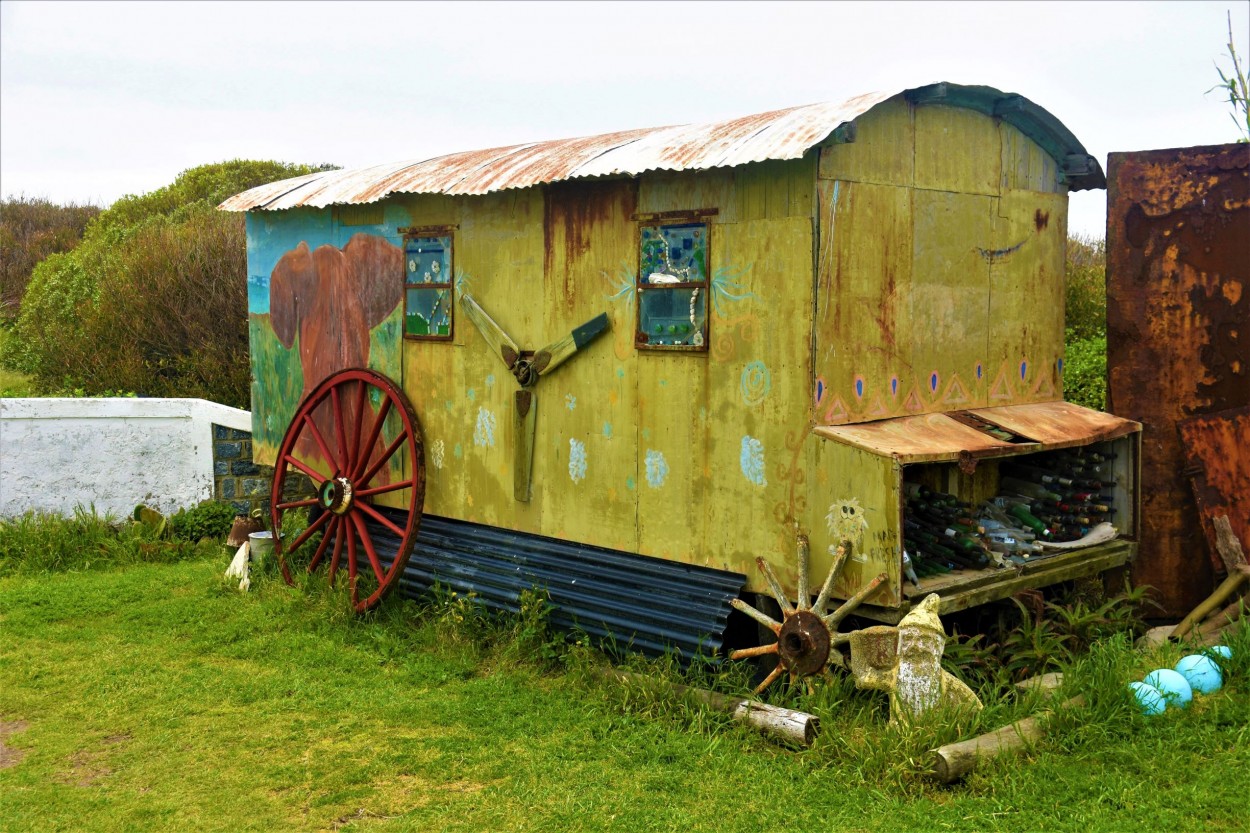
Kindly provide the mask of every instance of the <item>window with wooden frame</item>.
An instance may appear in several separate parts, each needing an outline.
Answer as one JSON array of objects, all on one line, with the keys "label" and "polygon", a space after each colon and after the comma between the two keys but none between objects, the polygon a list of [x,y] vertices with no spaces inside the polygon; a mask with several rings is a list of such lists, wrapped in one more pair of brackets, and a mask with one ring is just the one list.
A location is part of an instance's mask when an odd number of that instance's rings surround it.
[{"label": "window with wooden frame", "polygon": [[403,230],[405,272],[404,311],[404,338],[426,340],[452,340],[454,331],[452,232],[445,228]]},{"label": "window with wooden frame", "polygon": [[704,352],[708,348],[707,298],[709,287],[709,224],[704,221],[701,213],[684,216],[643,221],[640,228],[639,272],[637,277],[638,313],[635,342],[639,348]]}]

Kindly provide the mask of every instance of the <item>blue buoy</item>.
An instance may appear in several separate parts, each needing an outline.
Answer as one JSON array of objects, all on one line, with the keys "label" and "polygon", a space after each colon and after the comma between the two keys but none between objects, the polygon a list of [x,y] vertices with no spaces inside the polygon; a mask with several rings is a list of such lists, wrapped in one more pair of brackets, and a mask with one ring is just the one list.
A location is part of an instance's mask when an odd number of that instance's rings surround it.
[{"label": "blue buoy", "polygon": [[1170,706],[1183,708],[1187,707],[1192,700],[1192,690],[1185,677],[1173,670],[1164,668],[1153,671],[1145,677],[1144,682],[1158,690],[1167,701]]},{"label": "blue buoy", "polygon": [[1133,691],[1136,702],[1144,715],[1156,715],[1164,712],[1167,705],[1163,695],[1154,687],[1141,682],[1131,682],[1128,687]]},{"label": "blue buoy", "polygon": [[1175,667],[1175,671],[1184,677],[1194,692],[1201,694],[1209,694],[1219,690],[1222,686],[1222,673],[1219,667],[1211,658],[1204,655],[1188,655],[1179,660]]}]

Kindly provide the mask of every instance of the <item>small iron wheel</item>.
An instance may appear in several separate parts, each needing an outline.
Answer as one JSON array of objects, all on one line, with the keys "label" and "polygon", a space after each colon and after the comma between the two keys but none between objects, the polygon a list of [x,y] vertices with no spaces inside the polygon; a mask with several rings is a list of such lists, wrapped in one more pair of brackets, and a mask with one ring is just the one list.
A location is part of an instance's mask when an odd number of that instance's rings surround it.
[{"label": "small iron wheel", "polygon": [[[349,578],[352,604],[357,613],[372,609],[399,581],[415,543],[424,500],[425,478],[423,448],[419,422],[404,392],[382,374],[364,368],[339,371],[322,382],[300,405],[285,434],[277,456],[271,495],[271,513],[277,557],[286,583],[293,584],[292,564],[313,573],[325,564],[331,585],[345,562]],[[387,507],[375,503],[375,499],[387,494]],[[310,479],[313,493],[298,487]]]},{"label": "small iron wheel", "polygon": [[779,622],[738,598],[730,602],[734,607],[773,632],[778,637],[775,643],[730,652],[730,660],[774,655],[778,657],[777,665],[755,690],[757,696],[784,674],[789,674],[791,684],[815,674],[826,674],[831,657],[841,663],[841,653],[834,649],[850,642],[850,633],[838,633],[838,625],[888,578],[883,572],[867,583],[831,613],[824,613],[832,589],[850,554],[851,542],[846,540],[838,546],[831,569],[815,601],[811,603],[808,575],[810,545],[805,535],[799,535],[797,540],[798,560],[797,604],[792,604],[783,591],[770,565],[761,557],[756,562],[783,614],[783,620]]}]

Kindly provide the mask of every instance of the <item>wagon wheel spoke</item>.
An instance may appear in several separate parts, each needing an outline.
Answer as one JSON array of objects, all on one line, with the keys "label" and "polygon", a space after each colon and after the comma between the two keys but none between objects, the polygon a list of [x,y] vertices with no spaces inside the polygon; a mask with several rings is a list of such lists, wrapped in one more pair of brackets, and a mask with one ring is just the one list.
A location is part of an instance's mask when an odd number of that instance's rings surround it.
[{"label": "wagon wheel spoke", "polygon": [[332,538],[337,538],[341,519],[336,516],[322,516],[331,518],[327,528],[323,534],[322,539],[307,567],[307,572],[311,573],[315,571],[320,564],[326,550]]},{"label": "wagon wheel spoke", "polygon": [[791,685],[797,685],[801,679],[808,694],[813,693],[812,679],[815,674],[828,679],[830,663],[843,665],[842,654],[834,649],[850,642],[851,634],[838,632],[837,625],[888,579],[884,572],[865,584],[831,614],[821,614],[846,563],[850,550],[850,541],[844,541],[836,549],[830,571],[815,602],[811,605],[808,564],[810,549],[807,538],[799,534],[796,543],[798,563],[797,604],[791,604],[770,565],[762,558],[757,558],[757,564],[771,593],[777,600],[783,612],[783,619],[780,623],[740,599],[732,600],[731,605],[778,635],[776,643],[735,650],[728,655],[734,660],[778,655],[777,664],[754,691],[757,696],[784,675],[788,675]]},{"label": "wagon wheel spoke", "polygon": [[[360,613],[376,605],[398,582],[414,547],[424,499],[424,461],[420,427],[409,401],[394,383],[372,370],[342,370],[320,383],[298,406],[279,449],[270,504],[273,527],[278,533],[274,546],[286,581],[294,583],[287,561],[294,557],[311,574],[326,566],[327,580],[333,584],[346,556],[353,607]],[[328,476],[321,471],[329,466],[335,474]]]}]

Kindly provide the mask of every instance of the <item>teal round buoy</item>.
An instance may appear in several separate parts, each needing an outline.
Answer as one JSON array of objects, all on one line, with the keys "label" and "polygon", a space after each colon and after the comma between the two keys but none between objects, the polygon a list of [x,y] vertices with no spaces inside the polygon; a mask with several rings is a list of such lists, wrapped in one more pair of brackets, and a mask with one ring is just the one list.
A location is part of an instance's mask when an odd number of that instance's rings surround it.
[{"label": "teal round buoy", "polygon": [[1225,665],[1227,660],[1231,660],[1232,654],[1230,647],[1222,645],[1217,645],[1204,650],[1202,653],[1209,657],[1222,669]]},{"label": "teal round buoy", "polygon": [[1192,700],[1192,689],[1184,676],[1171,669],[1164,668],[1153,671],[1145,677],[1144,682],[1158,690],[1171,706],[1183,708],[1187,707]]},{"label": "teal round buoy", "polygon": [[1175,667],[1175,671],[1183,676],[1189,684],[1193,692],[1205,695],[1219,690],[1222,686],[1222,673],[1219,667],[1211,658],[1204,655],[1188,655],[1179,660]]},{"label": "teal round buoy", "polygon": [[1166,701],[1161,693],[1153,686],[1140,682],[1131,682],[1128,687],[1133,691],[1134,697],[1142,713],[1149,716],[1163,713],[1167,706]]}]

